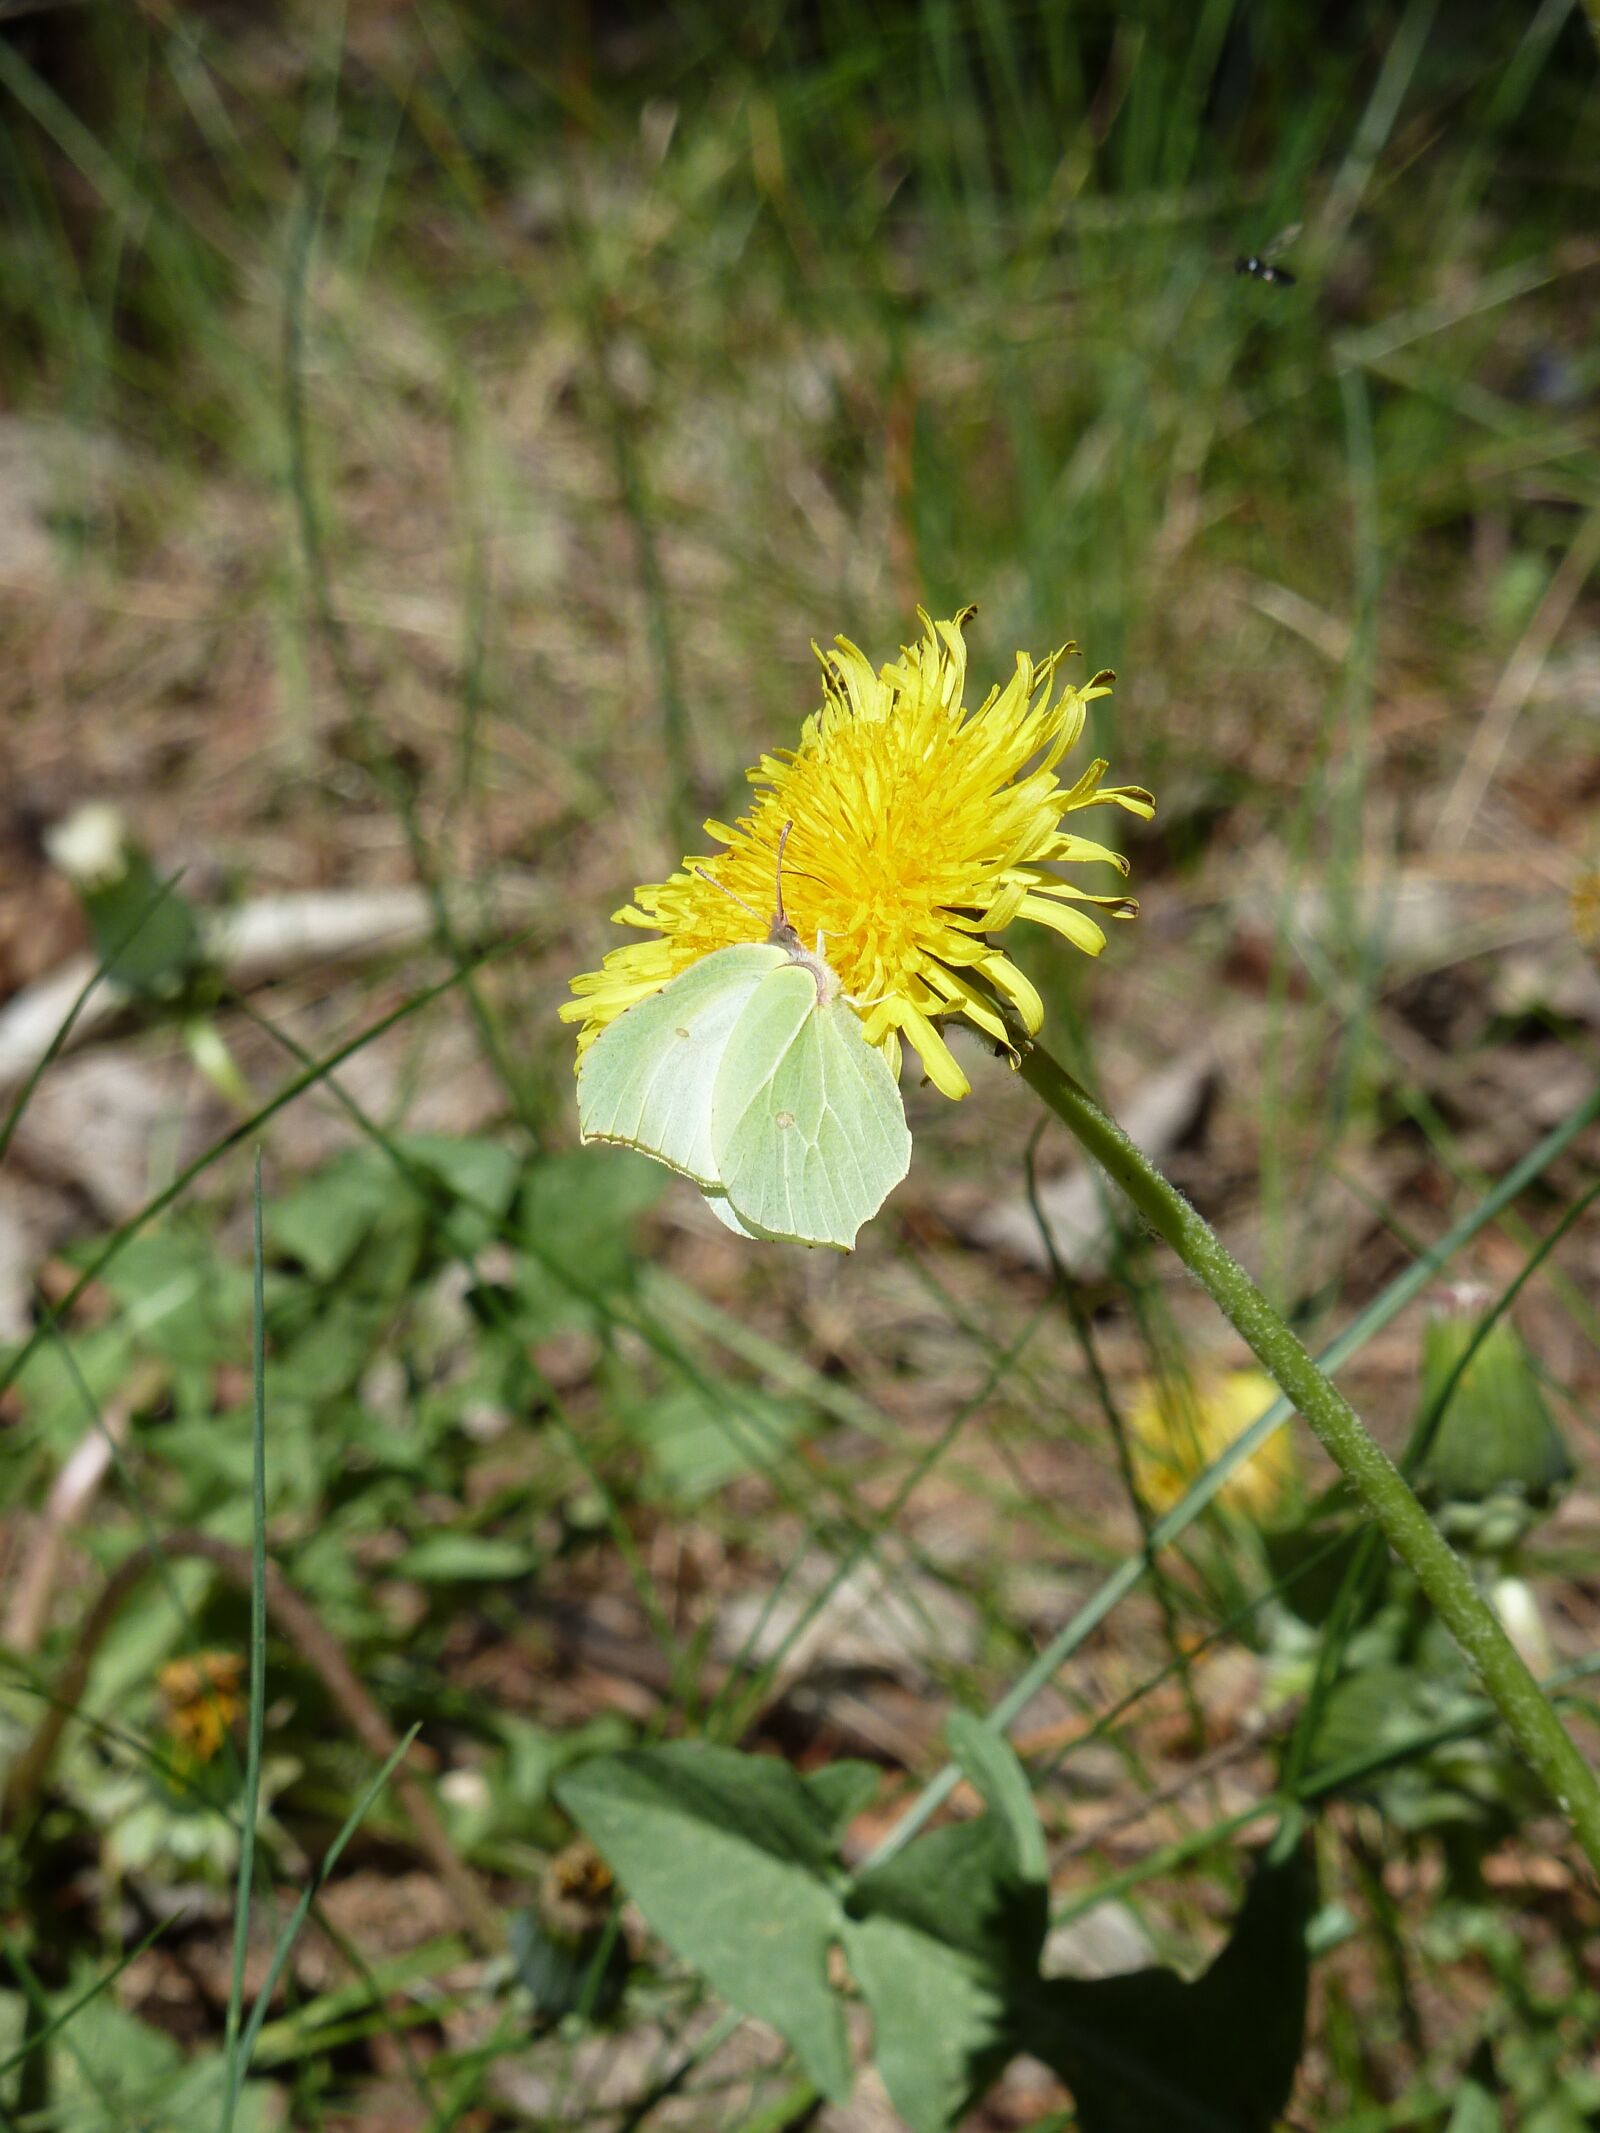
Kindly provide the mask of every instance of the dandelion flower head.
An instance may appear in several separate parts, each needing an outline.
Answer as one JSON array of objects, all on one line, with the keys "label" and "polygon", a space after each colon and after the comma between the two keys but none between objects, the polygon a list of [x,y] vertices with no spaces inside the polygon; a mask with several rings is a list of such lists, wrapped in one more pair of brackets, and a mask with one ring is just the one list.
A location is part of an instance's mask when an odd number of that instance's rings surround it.
[{"label": "dandelion flower head", "polygon": [[[1146,1503],[1158,1513],[1171,1509],[1193,1481],[1275,1402],[1278,1388],[1262,1371],[1248,1368],[1229,1371],[1201,1370],[1190,1379],[1168,1378],[1143,1381],[1128,1406],[1127,1419],[1134,1474]],[[1219,1492],[1223,1505],[1260,1524],[1296,1494],[1299,1470],[1293,1440],[1287,1428],[1279,1428],[1228,1478]]]},{"label": "dandelion flower head", "polygon": [[1109,693],[1110,673],[1053,693],[1069,644],[1037,661],[1019,651],[1012,676],[971,711],[965,705],[969,608],[943,623],[922,615],[923,638],[878,672],[848,639],[822,652],[824,703],[805,723],[797,748],[767,754],[747,775],[757,797],[733,825],[708,820],[705,831],[726,849],[688,859],[667,882],[641,887],[614,920],[656,935],[611,951],[600,970],[575,978],[562,1018],[580,1022],[579,1056],[609,1022],[711,952],[765,936],[756,914],[773,910],[780,838],[788,825],[781,876],[785,914],[808,949],[817,942],[861,1018],[864,1035],[898,1068],[902,1041],[911,1045],[933,1085],[953,1099],[970,1089],[939,1025],[957,1015],[1003,1043],[1007,1033],[994,999],[1006,1001],[1031,1034],[1044,1018],[1040,994],[994,939],[1019,918],[1050,927],[1087,954],[1099,954],[1106,936],[1085,905],[1125,918],[1138,908],[1124,894],[1093,894],[1053,872],[1061,862],[1129,870],[1122,854],[1061,827],[1066,815],[1109,804],[1148,819],[1154,802],[1141,787],[1104,785],[1105,761],[1093,761],[1067,786],[1056,768],[1082,735],[1088,702]]},{"label": "dandelion flower head", "polygon": [[243,1708],[242,1687],[245,1665],[241,1655],[225,1651],[207,1651],[170,1661],[158,1670],[157,1682],[180,1763],[207,1764],[216,1756],[232,1723]]},{"label": "dandelion flower head", "polygon": [[1570,909],[1572,928],[1581,945],[1594,952],[1600,952],[1600,869],[1584,871],[1577,876],[1570,891]]}]

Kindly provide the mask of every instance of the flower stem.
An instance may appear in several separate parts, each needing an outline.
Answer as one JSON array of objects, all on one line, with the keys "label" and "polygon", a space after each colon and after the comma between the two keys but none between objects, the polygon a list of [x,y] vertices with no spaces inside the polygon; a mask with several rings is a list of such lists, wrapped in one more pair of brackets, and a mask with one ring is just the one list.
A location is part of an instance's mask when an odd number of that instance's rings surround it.
[{"label": "flower stem", "polygon": [[1316,1435],[1397,1555],[1405,1562],[1475,1672],[1519,1748],[1569,1820],[1596,1874],[1600,1878],[1600,1784],[1493,1612],[1392,1461],[1215,1233],[1092,1097],[1040,1046],[1022,1047],[1020,1071],[1028,1084],[1123,1191],[1147,1223],[1173,1248],[1209,1293]]}]

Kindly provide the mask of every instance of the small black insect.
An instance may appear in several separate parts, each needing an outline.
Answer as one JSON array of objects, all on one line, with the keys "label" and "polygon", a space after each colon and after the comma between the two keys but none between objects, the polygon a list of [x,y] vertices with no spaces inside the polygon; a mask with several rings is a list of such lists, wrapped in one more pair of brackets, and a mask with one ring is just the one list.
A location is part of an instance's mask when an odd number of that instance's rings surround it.
[{"label": "small black insect", "polygon": [[1241,255],[1235,259],[1235,273],[1251,276],[1269,285],[1294,286],[1298,277],[1287,268],[1277,263],[1278,255],[1299,236],[1302,225],[1296,222],[1284,229],[1258,253]]},{"label": "small black insect", "polygon": [[1293,286],[1297,280],[1296,275],[1286,268],[1275,264],[1260,255],[1240,255],[1235,262],[1235,271],[1240,274],[1246,274],[1272,285]]}]

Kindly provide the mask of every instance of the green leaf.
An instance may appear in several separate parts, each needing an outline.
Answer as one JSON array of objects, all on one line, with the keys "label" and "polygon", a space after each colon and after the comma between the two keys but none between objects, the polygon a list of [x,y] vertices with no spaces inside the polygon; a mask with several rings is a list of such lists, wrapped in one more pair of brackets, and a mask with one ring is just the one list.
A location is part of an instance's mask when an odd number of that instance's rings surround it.
[{"label": "green leaf", "polygon": [[[1264,1528],[1261,1535],[1281,1603],[1304,1623],[1320,1629],[1343,1596],[1351,1570],[1362,1547],[1365,1528],[1352,1521],[1346,1525],[1310,1516],[1289,1526]],[[1350,1624],[1352,1630],[1369,1620],[1382,1598],[1382,1581],[1369,1577],[1363,1584]]]},{"label": "green leaf", "polygon": [[[417,1134],[396,1137],[395,1146],[409,1164],[436,1183],[444,1200],[455,1203],[450,1214],[450,1244],[453,1252],[476,1251],[498,1234],[513,1203],[524,1166],[524,1158],[513,1149],[483,1138],[455,1139],[443,1135]],[[401,1179],[407,1191],[415,1195],[416,1187]]]},{"label": "green leaf", "polygon": [[127,991],[149,999],[170,1000],[184,993],[204,971],[207,961],[194,908],[174,886],[162,884],[147,854],[134,844],[123,845],[123,869],[115,878],[93,884],[76,882],[90,930],[93,952],[106,968],[107,977]]},{"label": "green leaf", "polygon": [[[75,2012],[53,2055],[58,2102],[50,2124],[60,2133],[182,2133],[215,2125],[223,2090],[223,2061],[214,2053],[185,2065],[181,2050],[168,2036],[117,2006],[109,1996],[101,1995]],[[255,2082],[244,2087],[234,2121],[235,2133],[267,2133],[271,2092],[266,2084]],[[80,1972],[55,2004],[65,2007],[82,1992],[89,1975]]]},{"label": "green leaf", "polygon": [[1044,1845],[1024,1772],[1004,1737],[969,1716],[957,1713],[947,1728],[952,1752],[990,1809],[982,1818],[930,1831],[857,1882],[845,1931],[845,1954],[873,2012],[876,2060],[895,2107],[917,2133],[945,2133],[1017,2050],[1013,2016],[1019,1996],[1032,1992],[1048,1917]]},{"label": "green leaf", "polygon": [[[136,1347],[124,1324],[119,1320],[35,1347],[14,1380],[30,1426],[59,1459],[66,1456],[92,1424],[91,1415],[105,1406],[126,1383]],[[4,1367],[13,1351],[0,1351],[0,1368]]]},{"label": "green leaf", "polygon": [[[671,1173],[649,1158],[618,1150],[607,1161],[595,1161],[591,1152],[578,1151],[539,1159],[524,1182],[516,1219],[530,1246],[517,1271],[520,1300],[534,1334],[588,1321],[595,1315],[586,1298],[631,1289],[637,1272],[632,1233],[637,1216],[656,1203],[671,1183]],[[560,1278],[563,1268],[581,1269],[581,1287],[575,1288]]]},{"label": "green leaf", "polygon": [[326,1401],[353,1388],[379,1344],[388,1321],[387,1307],[380,1302],[336,1292],[326,1300],[326,1307],[294,1337],[284,1342],[273,1361],[274,1400]]},{"label": "green leaf", "polygon": [[1026,2046],[1063,2076],[1072,2090],[1084,2133],[1269,2133],[1288,2099],[1302,2047],[1309,1976],[1306,1931],[1315,1901],[1314,1871],[1303,1848],[1280,1862],[1266,1861],[1257,1869],[1230,1941],[1207,1970],[1191,1984],[1162,1968],[1097,1979],[1057,1979],[1039,1987]]},{"label": "green leaf", "polygon": [[857,1881],[851,1905],[852,1917],[892,1919],[946,1949],[974,1957],[998,1974],[1031,1977],[1036,1970],[1048,1920],[1044,1846],[1024,1774],[1009,1743],[976,1720],[958,1713],[947,1728],[952,1752],[991,1810],[985,1816],[932,1830]]},{"label": "green leaf", "polygon": [[123,1715],[134,1698],[148,1697],[157,1667],[193,1635],[191,1626],[216,1575],[210,1564],[189,1560],[170,1563],[164,1576],[142,1579],[97,1647],[82,1705],[92,1716]]},{"label": "green leaf", "polygon": [[748,1473],[768,1471],[778,1455],[801,1433],[810,1417],[803,1408],[775,1401],[743,1386],[726,1385],[719,1391],[685,1385],[634,1411],[627,1421],[631,1433],[644,1447],[657,1476],[668,1492],[685,1502],[695,1502]]},{"label": "green leaf", "polygon": [[[244,1499],[252,1469],[251,1417],[246,1409],[234,1409],[214,1415],[168,1423],[155,1434],[151,1443],[183,1491],[186,1518],[203,1519],[225,1538],[248,1533],[248,1506]],[[275,1400],[272,1421],[274,1460],[268,1497],[273,1511],[310,1511],[320,1500],[326,1460],[333,1442],[307,1403],[287,1396]]]},{"label": "green leaf", "polygon": [[946,1730],[952,1755],[992,1812],[995,1844],[1008,1843],[1012,1867],[1018,1881],[1044,1885],[1048,1871],[1044,1840],[1027,1777],[1009,1741],[992,1726],[965,1712],[957,1712],[949,1719]]},{"label": "green leaf", "polygon": [[880,1782],[879,1766],[860,1759],[842,1758],[805,1774],[804,1782],[827,1816],[833,1840],[837,1843],[858,1815],[868,1807],[876,1797]]},{"label": "green leaf", "polygon": [[[874,2028],[874,2058],[896,2110],[915,2133],[946,2133],[1003,2068],[1018,2047],[1011,2034],[1011,2011],[1003,1984],[988,1963],[950,1947],[915,1924],[886,1914],[847,1925],[844,1944],[850,1968],[870,2005]],[[909,1859],[933,1839],[925,1838],[900,1857]]]},{"label": "green leaf", "polygon": [[1306,1770],[1308,1777],[1369,1756],[1388,1742],[1401,1743],[1422,1733],[1437,1714],[1424,1700],[1425,1685],[1414,1669],[1400,1664],[1375,1663],[1343,1675],[1328,1692],[1307,1753]]},{"label": "green leaf", "polygon": [[618,1874],[656,1933],[733,2005],[771,2023],[788,2038],[809,2078],[830,2100],[841,2101],[850,2093],[851,2069],[842,2011],[828,1983],[828,1950],[840,1935],[843,1916],[833,1855],[833,1822],[812,1789],[783,1762],[700,1744],[675,1744],[587,1762],[558,1782],[557,1797]]},{"label": "green leaf", "polygon": [[365,1146],[342,1154],[271,1209],[269,1228],[274,1251],[295,1260],[319,1284],[340,1280],[369,1298],[397,1298],[423,1262],[430,1237],[446,1227],[452,1251],[475,1251],[501,1230],[516,1196],[523,1163],[517,1152],[485,1139],[454,1140],[440,1135],[400,1135],[384,1148]]},{"label": "green leaf", "polygon": [[507,1538],[443,1529],[422,1536],[399,1557],[393,1567],[395,1574],[422,1582],[443,1583],[466,1581],[516,1580],[530,1577],[538,1567],[538,1558],[532,1551]]},{"label": "green leaf", "polygon": [[627,1947],[622,1935],[601,1929],[571,1939],[558,1934],[542,1920],[536,1908],[516,1913],[510,1925],[510,1948],[518,1980],[533,2000],[536,2013],[546,2024],[583,2010],[596,2022],[604,2021],[620,2004],[630,1968]]},{"label": "green leaf", "polygon": [[126,1329],[139,1343],[174,1361],[213,1364],[237,1355],[239,1331],[249,1322],[250,1278],[246,1269],[219,1259],[212,1238],[180,1228],[164,1228],[130,1240],[102,1278],[122,1306]]},{"label": "green leaf", "polygon": [[1470,2067],[1457,2092],[1457,2099],[1444,2133],[1504,2133],[1504,2116],[1496,2096],[1499,2085],[1496,2079],[1491,2049],[1486,2040],[1475,2053]]},{"label": "green leaf", "polygon": [[556,1796],[614,1868],[656,1933],[736,2007],[769,2021],[789,2039],[814,2085],[835,2100],[848,2094],[850,2070],[841,2008],[828,1982],[829,1952],[838,1943],[873,2016],[875,2057],[895,2107],[914,2133],[948,2133],[1016,2050],[1034,2050],[1072,2083],[1084,2133],[1266,2133],[1289,2092],[1302,2043],[1309,1964],[1306,1935],[1315,1889],[1303,1855],[1259,1869],[1229,1945],[1193,1985],[1164,1969],[1090,1981],[1040,1981],[1037,1966],[1046,1919],[1045,1853],[1024,1774],[1005,1740],[973,1718],[951,1724],[952,1750],[986,1802],[983,1816],[926,1833],[849,1888],[833,1859],[835,1832],[867,1794],[867,1774],[848,1769],[803,1780],[778,1761],[707,1746],[677,1745],[588,1761],[557,1783]]},{"label": "green leaf", "polygon": [[376,1159],[371,1149],[357,1149],[339,1156],[268,1210],[268,1232],[273,1252],[297,1261],[316,1282],[327,1283],[339,1273],[377,1221],[397,1200],[414,1201],[414,1192],[390,1160]]},{"label": "green leaf", "polygon": [[1447,1503],[1479,1503],[1505,1492],[1542,1505],[1573,1476],[1573,1460],[1546,1404],[1520,1336],[1506,1318],[1492,1324],[1474,1350],[1481,1319],[1450,1314],[1434,1319],[1424,1332],[1420,1425],[1431,1430],[1431,1441],[1417,1473],[1419,1489]]}]

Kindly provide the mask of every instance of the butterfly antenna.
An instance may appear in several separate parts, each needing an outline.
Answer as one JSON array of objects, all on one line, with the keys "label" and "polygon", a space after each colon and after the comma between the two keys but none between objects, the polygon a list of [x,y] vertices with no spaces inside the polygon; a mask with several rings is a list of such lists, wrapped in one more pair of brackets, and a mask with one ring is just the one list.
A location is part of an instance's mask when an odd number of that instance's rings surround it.
[{"label": "butterfly antenna", "polygon": [[785,848],[793,826],[792,819],[783,824],[778,840],[776,858],[776,910],[773,929],[787,929],[788,924],[784,906],[782,879]]},{"label": "butterfly antenna", "polygon": [[726,885],[715,878],[703,867],[696,865],[693,870],[709,883],[727,895],[760,922],[761,914],[743,898]]}]

